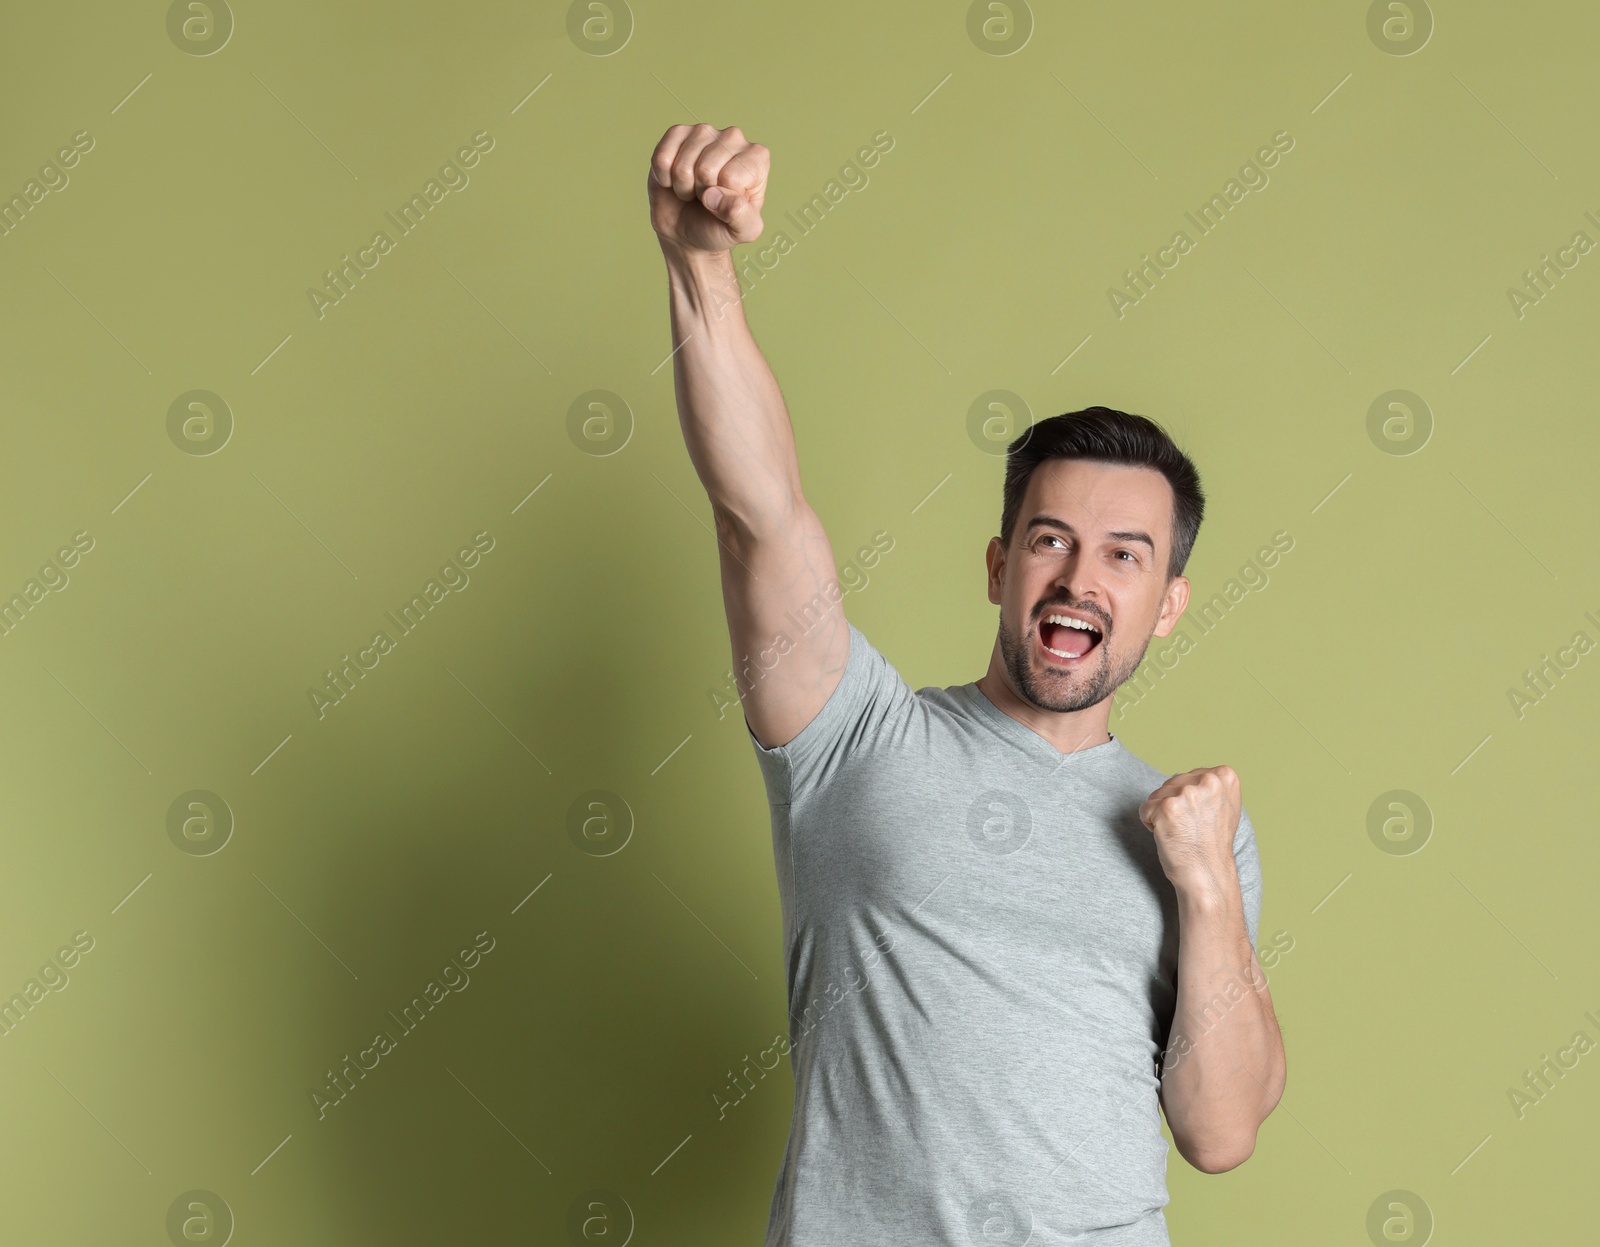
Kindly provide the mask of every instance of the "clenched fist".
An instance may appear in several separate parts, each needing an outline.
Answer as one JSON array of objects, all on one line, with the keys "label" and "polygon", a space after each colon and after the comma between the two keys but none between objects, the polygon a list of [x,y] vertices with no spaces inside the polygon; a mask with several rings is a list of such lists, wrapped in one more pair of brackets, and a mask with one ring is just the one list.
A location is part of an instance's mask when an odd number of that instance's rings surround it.
[{"label": "clenched fist", "polygon": [[763,227],[760,211],[764,198],[770,165],[770,151],[761,144],[747,142],[738,126],[721,130],[704,124],[670,126],[654,150],[648,181],[652,225],[662,242],[700,251],[727,252],[737,243],[748,243],[760,237]]},{"label": "clenched fist", "polygon": [[1197,769],[1170,777],[1139,807],[1139,818],[1155,837],[1160,863],[1170,882],[1179,890],[1212,891],[1226,889],[1228,881],[1238,882],[1233,853],[1233,840],[1241,818],[1240,778],[1231,767],[1221,766]]}]

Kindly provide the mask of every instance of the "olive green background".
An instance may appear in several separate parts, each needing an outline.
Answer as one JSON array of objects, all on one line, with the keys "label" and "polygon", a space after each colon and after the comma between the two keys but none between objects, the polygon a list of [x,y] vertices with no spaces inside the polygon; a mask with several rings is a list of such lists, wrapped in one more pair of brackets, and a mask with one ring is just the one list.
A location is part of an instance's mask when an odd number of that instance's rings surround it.
[{"label": "olive green background", "polygon": [[[1,998],[19,993],[78,931],[94,947],[0,1037],[0,1219],[7,1242],[165,1244],[175,1200],[194,1242],[301,1243],[569,1242],[569,1210],[595,1190],[594,1242],[758,1244],[793,1105],[787,1060],[720,1117],[714,1094],[786,1029],[780,922],[764,790],[739,716],[714,702],[730,664],[707,508],[676,428],[663,265],[645,211],[648,154],[671,123],[737,124],[774,153],[765,222],[795,245],[750,283],[746,310],[789,401],[808,491],[844,561],[881,531],[895,542],[845,608],[915,687],[976,679],[994,638],[981,555],[998,522],[1002,459],[968,430],[973,401],[997,389],[1021,398],[991,428],[1101,402],[1161,419],[1200,464],[1211,505],[1188,575],[1210,599],[1280,532],[1294,547],[1183,656],[1114,710],[1113,731],[1164,771],[1228,763],[1240,772],[1265,866],[1262,942],[1289,1057],[1289,1088],[1244,1167],[1205,1177],[1171,1154],[1169,1223],[1176,1244],[1364,1244],[1376,1200],[1377,1242],[1577,1241],[1588,1229],[1600,1054],[1585,1055],[1519,1118],[1507,1092],[1581,1030],[1598,1041],[1592,779],[1600,653],[1583,657],[1519,716],[1508,692],[1581,633],[1600,640],[1593,417],[1600,254],[1590,254],[1519,318],[1507,291],[1600,215],[1593,6],[1441,4],[1371,34],[1364,4],[995,7],[987,34],[962,4],[615,4],[612,33],[557,4],[238,4],[173,35],[161,4],[13,8],[0,22],[0,199],[19,194],[80,130],[94,145],[1,241],[4,425],[0,599],[23,593],[76,532],[94,547],[0,637]],[[322,1118],[311,1095],[482,931],[493,951]],[[1281,130],[1294,147],[1205,237],[1184,221]],[[386,621],[478,533],[494,546],[411,635]],[[385,221],[478,133],[493,147],[407,236]],[[894,148],[806,235],[786,221],[882,130]],[[1120,318],[1106,292],[1182,228],[1196,245]],[[382,629],[396,644],[320,719],[308,693]],[[381,229],[395,247],[319,317],[308,292]],[[225,801],[234,830],[207,840],[168,835],[169,809],[195,789]],[[227,404],[210,443],[168,436],[168,408],[195,389]],[[568,812],[593,789],[612,823],[573,835]],[[608,413],[572,404],[595,389],[623,400]]]}]

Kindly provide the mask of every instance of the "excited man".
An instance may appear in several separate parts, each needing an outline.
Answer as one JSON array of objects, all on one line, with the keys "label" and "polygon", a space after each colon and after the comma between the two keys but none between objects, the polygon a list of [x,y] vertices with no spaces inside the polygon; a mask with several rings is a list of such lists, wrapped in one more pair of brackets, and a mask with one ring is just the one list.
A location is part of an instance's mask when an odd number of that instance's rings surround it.
[{"label": "excited man", "polygon": [[1285,1087],[1286,1063],[1269,993],[1253,951],[1263,892],[1259,858],[1235,771],[1223,765],[1166,777],[1107,731],[1113,691],[1135,671],[1152,636],[1167,637],[1189,602],[1184,569],[1204,513],[1196,468],[1153,421],[1101,407],[1042,420],[1009,446],[1000,529],[987,548],[988,599],[1000,607],[998,634],[981,680],[915,691],[843,615],[830,540],[803,496],[792,430],[779,388],[744,320],[730,247],[758,239],[771,154],[739,131],[702,125],[670,127],[654,150],[648,180],[651,217],[668,269],[677,404],[687,450],[712,503],[735,669],[759,654],[743,710],[769,796],[786,950],[795,1111],[771,1206],[765,1247],[921,1247],[1063,1241],[1132,1247],[1168,1245],[1162,1109],[1180,1154],[1212,1174],[1241,1165]]}]

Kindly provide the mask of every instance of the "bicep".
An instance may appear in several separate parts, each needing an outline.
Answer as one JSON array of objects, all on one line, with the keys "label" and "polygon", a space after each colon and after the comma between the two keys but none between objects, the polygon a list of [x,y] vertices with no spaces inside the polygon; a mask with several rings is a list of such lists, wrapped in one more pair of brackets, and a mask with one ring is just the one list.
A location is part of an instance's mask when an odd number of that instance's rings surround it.
[{"label": "bicep", "polygon": [[722,588],[734,663],[734,674],[750,729],[763,748],[774,748],[789,743],[816,717],[840,682],[849,658],[850,642],[832,548],[819,517],[802,499],[784,521],[751,533],[720,517],[718,522]]}]

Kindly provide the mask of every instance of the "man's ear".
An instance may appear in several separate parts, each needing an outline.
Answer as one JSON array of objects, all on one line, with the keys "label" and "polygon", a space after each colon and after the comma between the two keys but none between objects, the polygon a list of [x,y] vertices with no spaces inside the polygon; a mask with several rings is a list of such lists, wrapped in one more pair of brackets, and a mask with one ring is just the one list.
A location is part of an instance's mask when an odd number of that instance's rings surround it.
[{"label": "man's ear", "polygon": [[997,535],[991,539],[986,551],[986,562],[988,573],[988,598],[991,604],[1000,604],[1002,583],[1005,564],[1005,546]]},{"label": "man's ear", "polygon": [[1155,636],[1164,638],[1170,634],[1186,608],[1189,599],[1190,583],[1185,576],[1180,575],[1174,578],[1165,591],[1160,612],[1154,632]]}]

